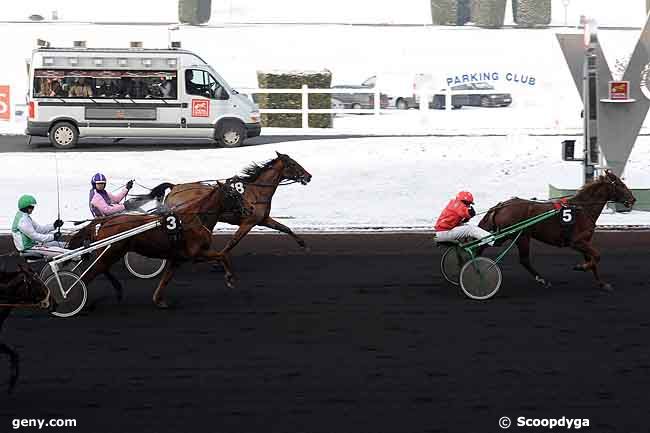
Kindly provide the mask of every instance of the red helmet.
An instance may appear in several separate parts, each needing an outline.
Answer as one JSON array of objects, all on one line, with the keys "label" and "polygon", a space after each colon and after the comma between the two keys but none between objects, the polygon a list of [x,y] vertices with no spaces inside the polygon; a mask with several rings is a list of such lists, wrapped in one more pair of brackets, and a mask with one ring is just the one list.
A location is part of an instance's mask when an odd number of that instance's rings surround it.
[{"label": "red helmet", "polygon": [[460,191],[457,195],[456,199],[462,201],[472,204],[474,203],[473,195],[469,192],[465,191]]}]

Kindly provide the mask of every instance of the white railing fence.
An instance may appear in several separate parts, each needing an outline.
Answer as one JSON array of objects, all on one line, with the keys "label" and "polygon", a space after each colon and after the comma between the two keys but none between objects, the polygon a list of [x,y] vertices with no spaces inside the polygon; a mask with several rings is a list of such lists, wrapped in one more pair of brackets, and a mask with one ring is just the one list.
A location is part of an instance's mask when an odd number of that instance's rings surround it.
[{"label": "white railing fence", "polygon": [[[302,114],[302,118],[301,129],[308,129],[308,115],[317,113],[320,114],[366,114],[371,113],[377,116],[387,109],[381,108],[381,95],[388,92],[382,92],[380,88],[375,88],[366,90],[353,88],[336,88],[332,89],[314,88],[309,88],[308,85],[302,85],[301,89],[273,89],[251,88],[237,88],[238,92],[249,95],[254,94],[301,94],[301,109],[275,108],[271,109],[267,108],[261,108],[260,113]],[[309,108],[309,94],[373,94],[373,109],[334,108],[322,109]],[[419,101],[431,101],[433,97],[433,93],[418,93]],[[451,101],[451,95],[448,89],[445,93],[445,106],[447,110],[452,110],[452,104],[446,102]],[[429,103],[419,104],[420,111],[429,110]],[[453,94],[472,93],[477,92],[464,92],[460,91]]]}]

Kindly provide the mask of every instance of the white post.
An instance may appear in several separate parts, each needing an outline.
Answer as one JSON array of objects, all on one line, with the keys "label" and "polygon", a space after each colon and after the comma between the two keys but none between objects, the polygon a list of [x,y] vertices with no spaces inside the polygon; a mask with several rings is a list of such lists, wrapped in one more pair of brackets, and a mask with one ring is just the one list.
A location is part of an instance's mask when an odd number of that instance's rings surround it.
[{"label": "white post", "polygon": [[419,110],[421,111],[425,111],[429,109],[429,104],[428,95],[423,92],[422,91],[419,95]]},{"label": "white post", "polygon": [[308,116],[309,110],[309,100],[308,85],[304,84],[302,86],[302,129],[307,129],[309,126],[308,122],[309,118]]},{"label": "white post", "polygon": [[378,116],[379,114],[380,116],[381,103],[381,99],[380,101],[381,94],[378,88],[378,87],[375,86],[374,91],[374,114]]},{"label": "white post", "polygon": [[446,90],[445,99],[445,107],[448,111],[452,110],[452,101],[453,103],[451,91],[451,86],[447,86]]}]

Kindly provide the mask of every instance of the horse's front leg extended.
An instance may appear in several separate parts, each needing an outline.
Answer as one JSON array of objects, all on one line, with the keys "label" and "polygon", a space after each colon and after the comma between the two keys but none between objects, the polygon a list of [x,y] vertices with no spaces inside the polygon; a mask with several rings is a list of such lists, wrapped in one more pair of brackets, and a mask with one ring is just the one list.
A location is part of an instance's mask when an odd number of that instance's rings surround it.
[{"label": "horse's front leg extended", "polygon": [[242,223],[236,232],[226,245],[221,251],[222,254],[226,255],[240,242],[242,238],[246,236],[255,225],[255,223]]},{"label": "horse's front leg extended", "polygon": [[309,250],[304,240],[297,235],[289,228],[270,217],[266,217],[259,225],[267,227],[273,229],[277,230],[290,236],[298,243],[298,245],[306,250]]},{"label": "horse's front leg extended", "polygon": [[530,257],[530,236],[523,235],[517,240],[517,244],[519,255],[520,264],[536,279],[534,280],[547,288],[551,287],[551,283],[543,278],[539,273],[532,265]]}]

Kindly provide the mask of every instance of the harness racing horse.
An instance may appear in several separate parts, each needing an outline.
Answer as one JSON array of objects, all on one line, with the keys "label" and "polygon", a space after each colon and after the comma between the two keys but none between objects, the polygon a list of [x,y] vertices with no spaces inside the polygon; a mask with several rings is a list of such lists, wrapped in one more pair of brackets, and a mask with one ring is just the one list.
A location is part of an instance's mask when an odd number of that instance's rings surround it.
[{"label": "harness racing horse", "polygon": [[[301,247],[306,249],[306,243],[289,228],[270,217],[272,198],[279,186],[291,183],[300,183],[307,186],[313,176],[289,156],[276,152],[277,157],[260,165],[255,163],[245,168],[242,175],[231,178],[225,181],[243,195],[243,200],[251,208],[230,210],[221,214],[219,221],[239,226],[239,228],[220,253],[226,254],[236,246],[247,233],[256,225],[267,227],[287,234],[293,238]],[[178,201],[180,196],[173,195],[177,191],[173,190],[167,196],[164,203],[168,206],[174,206]],[[209,187],[193,184],[195,188],[201,188],[205,190]],[[189,184],[177,186],[185,189]]]},{"label": "harness racing horse", "polygon": [[612,201],[622,203],[629,208],[637,201],[629,189],[613,172],[606,170],[604,175],[585,185],[572,197],[559,201],[540,202],[516,198],[498,204],[489,210],[479,223],[480,227],[491,232],[496,232],[501,229],[556,208],[575,209],[574,224],[562,230],[562,213],[539,223],[525,230],[517,241],[520,263],[534,276],[536,281],[549,288],[550,284],[533,267],[530,260],[530,239],[532,238],[550,245],[561,247],[569,247],[583,254],[586,263],[576,265],[573,269],[581,271],[592,271],[601,289],[608,291],[613,290],[612,286],[601,279],[598,270],[598,265],[601,255],[592,244],[592,239],[598,218],[607,202]]},{"label": "harness racing horse", "polygon": [[[14,265],[9,265],[4,259],[0,264],[0,333],[3,324],[10,314],[13,308],[19,307],[34,308],[47,308],[49,305],[49,291],[43,283],[38,277],[27,265],[20,262]],[[5,354],[9,357],[9,367],[10,371],[8,389],[8,393],[11,393],[15,387],[19,376],[19,357],[16,351],[4,343],[0,342],[0,353]]]},{"label": "harness racing horse", "polygon": [[[169,212],[163,215],[157,214],[139,214],[127,213],[94,220],[75,234],[68,243],[68,248],[79,248],[89,241],[98,241],[159,219],[163,219],[162,225],[112,244],[108,250],[83,277],[83,282],[88,283],[100,274],[109,274],[110,267],[128,252],[132,251],[147,257],[158,258],[167,260],[160,282],[153,295],[153,303],[160,308],[169,307],[164,298],[164,290],[179,265],[185,262],[220,262],[225,270],[225,282],[230,287],[234,287],[234,277],[230,260],[226,255],[221,252],[211,249],[212,231],[224,209],[243,206],[241,196],[229,186],[217,182],[217,186],[209,186],[207,195],[203,190],[187,190],[182,200],[174,206],[167,207]],[[152,196],[168,188],[173,188],[174,184],[164,183],[152,190]],[[166,226],[165,220],[173,215],[172,226]],[[112,284],[120,297],[121,285]],[[176,231],[171,236],[169,229]],[[118,281],[114,278],[109,278],[111,282]]]}]

